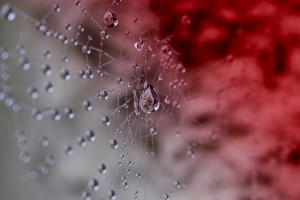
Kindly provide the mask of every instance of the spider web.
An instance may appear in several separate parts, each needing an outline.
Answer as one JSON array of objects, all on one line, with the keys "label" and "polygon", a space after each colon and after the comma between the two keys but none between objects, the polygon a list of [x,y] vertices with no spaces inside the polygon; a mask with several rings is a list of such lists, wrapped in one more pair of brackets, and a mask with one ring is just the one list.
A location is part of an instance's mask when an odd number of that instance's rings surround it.
[{"label": "spider web", "polygon": [[[160,199],[169,199],[185,185],[178,175],[167,175],[154,161],[160,159],[158,139],[171,126],[176,128],[182,119],[181,107],[180,103],[183,91],[187,84],[184,78],[185,70],[176,58],[176,54],[168,44],[168,38],[159,38],[157,30],[158,19],[147,9],[147,3],[139,3],[131,1],[65,1],[61,2],[47,1],[10,1],[1,4],[1,47],[0,51],[1,65],[1,114],[3,118],[3,146],[10,152],[9,157],[5,157],[6,163],[0,170],[8,174],[1,178],[4,186],[1,196],[12,199]],[[134,107],[134,92],[138,99],[147,85],[151,85],[158,92],[160,107],[156,112],[146,113]],[[113,27],[109,27],[102,19],[108,11],[116,14]]]}]

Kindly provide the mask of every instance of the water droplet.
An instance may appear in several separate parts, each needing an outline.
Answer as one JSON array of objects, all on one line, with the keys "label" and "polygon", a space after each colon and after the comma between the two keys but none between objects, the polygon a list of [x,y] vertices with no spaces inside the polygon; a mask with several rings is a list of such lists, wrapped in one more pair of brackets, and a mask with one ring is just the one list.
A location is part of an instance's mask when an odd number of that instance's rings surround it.
[{"label": "water droplet", "polygon": [[33,88],[29,88],[28,90],[29,94],[32,99],[37,99],[39,96],[38,90],[34,87]]},{"label": "water droplet", "polygon": [[22,65],[22,69],[26,71],[30,69],[31,65],[28,60],[26,60],[22,63],[21,67]]},{"label": "water droplet", "polygon": [[40,111],[38,110],[36,111],[34,116],[35,120],[38,120],[39,121],[43,119],[43,113]]},{"label": "water droplet", "polygon": [[96,140],[96,136],[94,132],[95,131],[89,130],[88,129],[85,133],[86,137],[87,140],[91,142],[92,142]]},{"label": "water droplet", "polygon": [[115,194],[114,190],[110,190],[108,193],[108,198],[111,200],[115,200],[116,198],[116,192]]},{"label": "water droplet", "polygon": [[98,172],[102,174],[105,174],[107,172],[107,168],[105,164],[101,164],[98,168]]},{"label": "water droplet", "polygon": [[138,64],[136,63],[135,62],[132,66],[133,69],[138,69]]},{"label": "water droplet", "polygon": [[167,55],[171,55],[172,53],[172,52],[169,46],[165,44],[165,46],[164,44],[161,48],[161,52]]},{"label": "water droplet", "polygon": [[110,120],[108,116],[103,116],[101,119],[103,125],[108,126],[110,125]]},{"label": "water droplet", "polygon": [[45,58],[50,59],[51,57],[52,56],[50,51],[48,49],[46,52],[45,50],[44,56]]},{"label": "water droplet", "polygon": [[176,67],[176,70],[181,73],[183,74],[186,73],[186,69],[182,64],[178,64]]},{"label": "water droplet", "polygon": [[38,175],[36,171],[34,170],[30,171],[26,174],[32,179],[37,179]]},{"label": "water droplet", "polygon": [[110,140],[110,147],[113,149],[117,149],[118,145],[117,141],[115,139],[111,139],[113,140]]},{"label": "water droplet", "polygon": [[107,32],[107,31],[104,30],[100,32],[100,37],[103,39],[107,39],[109,36]]},{"label": "water droplet", "polygon": [[175,189],[179,189],[181,186],[180,182],[178,180],[173,182],[174,188]]},{"label": "water droplet", "polygon": [[78,137],[77,140],[79,146],[81,147],[85,147],[87,144],[84,138],[82,137]]},{"label": "water droplet", "polygon": [[16,17],[16,14],[9,4],[4,4],[2,7],[0,13],[1,11],[1,16],[5,18],[5,19],[9,21],[13,21]]},{"label": "water droplet", "polygon": [[140,107],[144,112],[149,114],[153,112],[158,110],[160,106],[160,102],[158,94],[155,90],[152,85],[147,85],[142,93],[141,93],[139,101],[139,105]]},{"label": "water droplet", "polygon": [[58,110],[54,110],[54,112],[52,118],[54,121],[59,121],[61,118],[61,116]]},{"label": "water droplet", "polygon": [[107,100],[108,98],[108,92],[105,90],[103,90],[99,93],[98,98],[100,99]]},{"label": "water droplet", "polygon": [[71,24],[67,23],[65,26],[65,29],[69,31],[72,29]]},{"label": "water droplet", "polygon": [[55,162],[55,157],[53,155],[49,155],[48,157],[47,155],[46,162],[47,164],[51,166],[53,166],[54,165],[56,161]]},{"label": "water droplet", "polygon": [[40,164],[39,167],[40,171],[44,174],[47,174],[49,172],[49,168],[48,168],[47,164]]},{"label": "water droplet", "polygon": [[52,70],[50,66],[49,65],[45,65],[43,69],[43,73],[44,75],[49,76],[52,74]]},{"label": "water droplet", "polygon": [[7,60],[9,58],[9,54],[7,50],[5,49],[3,49],[0,53],[0,58],[3,60]]},{"label": "water droplet", "polygon": [[86,191],[84,191],[83,193],[82,191],[81,200],[92,200],[90,193]]},{"label": "water droplet", "polygon": [[68,70],[62,70],[61,72],[61,76],[63,80],[70,80],[71,78],[71,76]]},{"label": "water droplet", "polygon": [[29,163],[31,159],[31,158],[28,152],[22,152],[20,156],[20,157],[22,161],[22,162],[27,163]]},{"label": "water droplet", "polygon": [[85,45],[83,46],[82,47],[82,52],[83,54],[87,54],[87,55],[91,53],[91,49],[86,45]]},{"label": "water droplet", "polygon": [[156,135],[157,133],[157,132],[156,128],[152,127],[151,127],[149,131],[150,135]]},{"label": "water droplet", "polygon": [[54,92],[54,88],[52,84],[51,83],[47,83],[45,87],[46,92],[49,93],[53,93]]},{"label": "water droplet", "polygon": [[22,46],[21,45],[18,49],[18,53],[21,55],[24,55],[26,52],[25,48]]},{"label": "water droplet", "polygon": [[88,188],[93,191],[98,191],[100,189],[99,182],[95,179],[94,178],[90,180],[88,184]]},{"label": "water droplet", "polygon": [[134,44],[134,47],[139,51],[141,51],[144,45],[144,42],[142,38],[139,38],[139,41]]},{"label": "water droplet", "polygon": [[117,83],[120,84],[122,84],[123,81],[121,77],[118,77],[117,79]]},{"label": "water droplet", "polygon": [[125,34],[126,36],[130,36],[131,35],[130,31],[126,31]]},{"label": "water droplet", "polygon": [[73,153],[73,148],[71,146],[67,146],[65,149],[65,151],[66,155],[70,156],[73,155],[74,151]]},{"label": "water droplet", "polygon": [[137,94],[135,90],[133,90],[133,98],[134,102],[133,100],[134,106],[134,110],[136,115],[139,116],[140,115],[140,111],[138,98]]},{"label": "water droplet", "polygon": [[90,101],[84,101],[83,104],[84,109],[87,111],[91,111],[92,110],[92,106]]},{"label": "water droplet", "polygon": [[40,141],[41,145],[45,147],[49,145],[49,141],[47,137],[45,136],[41,138]]},{"label": "water droplet", "polygon": [[82,25],[78,25],[77,29],[79,30],[77,31],[84,32],[84,27]]},{"label": "water droplet", "polygon": [[103,20],[104,24],[109,27],[115,27],[118,23],[118,18],[116,14],[110,9],[104,14]]},{"label": "water droplet", "polygon": [[73,111],[71,108],[65,108],[65,112],[67,116],[69,119],[73,119],[75,116],[74,112]]},{"label": "water droplet", "polygon": [[54,4],[56,5],[53,5],[53,8],[55,12],[60,12],[61,10],[60,6],[58,4]]}]

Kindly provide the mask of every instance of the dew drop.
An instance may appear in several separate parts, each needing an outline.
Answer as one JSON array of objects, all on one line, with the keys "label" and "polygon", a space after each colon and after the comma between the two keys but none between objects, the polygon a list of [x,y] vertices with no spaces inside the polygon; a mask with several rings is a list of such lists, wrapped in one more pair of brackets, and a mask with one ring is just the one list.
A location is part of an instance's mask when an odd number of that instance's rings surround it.
[{"label": "dew drop", "polygon": [[116,140],[115,139],[111,139],[113,140],[110,140],[110,147],[113,149],[117,149],[118,148],[118,144]]},{"label": "dew drop", "polygon": [[84,101],[82,105],[83,105],[84,109],[87,111],[91,111],[92,110],[92,106],[90,101]]},{"label": "dew drop", "polygon": [[49,141],[47,137],[45,136],[41,138],[40,141],[41,145],[45,147],[49,145]]},{"label": "dew drop", "polygon": [[53,93],[54,92],[54,88],[52,84],[51,83],[47,83],[45,87],[46,92],[49,93]]},{"label": "dew drop", "polygon": [[82,191],[81,200],[91,200],[92,199],[90,193],[86,191],[84,191],[83,193]]},{"label": "dew drop", "polygon": [[7,60],[9,58],[9,54],[7,50],[5,49],[1,51],[0,54],[0,58],[3,60]]},{"label": "dew drop", "polygon": [[104,15],[103,20],[104,24],[108,27],[115,27],[118,23],[118,17],[110,8]]},{"label": "dew drop", "polygon": [[47,164],[40,164],[39,167],[40,171],[44,174],[47,174],[49,172],[49,168],[48,168]]},{"label": "dew drop", "polygon": [[91,49],[86,45],[85,45],[83,46],[82,47],[82,52],[83,54],[87,54],[87,55],[91,53]]},{"label": "dew drop", "polygon": [[24,60],[26,61],[23,61],[22,65],[21,65],[23,70],[27,71],[28,70],[30,69],[31,65],[28,60]]},{"label": "dew drop", "polygon": [[94,178],[90,180],[88,184],[88,188],[93,191],[98,191],[100,189],[99,182],[95,179]]},{"label": "dew drop", "polygon": [[45,50],[44,56],[45,58],[50,59],[51,57],[52,56],[50,51],[48,49],[46,52]]},{"label": "dew drop", "polygon": [[54,121],[59,121],[61,118],[61,116],[58,110],[54,110],[53,116],[52,117]]},{"label": "dew drop", "polygon": [[160,106],[160,102],[158,94],[155,90],[152,85],[147,85],[143,91],[140,96],[139,103],[140,108],[144,111],[144,112],[149,114],[158,110]]},{"label": "dew drop", "polygon": [[149,131],[150,135],[156,135],[157,133],[157,132],[156,128],[152,127],[151,127]]},{"label": "dew drop", "polygon": [[50,66],[49,65],[45,65],[47,66],[44,66],[43,70],[43,74],[47,76],[53,75],[52,74],[52,70]]},{"label": "dew drop", "polygon": [[34,87],[33,88],[29,88],[28,90],[29,94],[32,99],[37,99],[39,96],[38,90]]},{"label": "dew drop", "polygon": [[67,116],[69,119],[73,119],[75,116],[75,114],[72,109],[68,107],[69,108],[65,108],[65,112]]},{"label": "dew drop", "polygon": [[85,147],[87,144],[84,138],[82,137],[78,137],[77,140],[79,146],[81,147]]},{"label": "dew drop", "polygon": [[20,157],[22,161],[22,162],[27,163],[29,163],[31,159],[31,158],[28,152],[22,152],[20,156]]},{"label": "dew drop", "polygon": [[60,12],[61,10],[60,6],[58,4],[54,4],[56,5],[53,5],[53,8],[55,12]]},{"label": "dew drop", "polygon": [[65,26],[65,29],[69,31],[72,29],[71,24],[67,23]]},{"label": "dew drop", "polygon": [[91,142],[92,142],[96,140],[96,136],[93,130],[88,130],[85,132],[86,140],[87,140]]},{"label": "dew drop", "polygon": [[98,98],[100,99],[107,100],[108,98],[108,91],[104,90],[103,90],[99,93]]},{"label": "dew drop", "polygon": [[110,120],[108,116],[103,116],[101,119],[103,125],[108,126],[110,125]]},{"label": "dew drop", "polygon": [[74,151],[73,153],[73,148],[71,146],[67,146],[65,149],[65,152],[67,156],[69,156],[73,155]]},{"label": "dew drop", "polygon": [[103,39],[107,39],[109,36],[107,32],[108,31],[102,30],[100,33],[100,37]]},{"label": "dew drop", "polygon": [[61,73],[61,78],[64,80],[70,80],[71,78],[71,76],[68,70],[62,70]]},{"label": "dew drop", "polygon": [[105,164],[101,164],[98,168],[98,172],[102,174],[105,174],[107,172],[107,168]]},{"label": "dew drop", "polygon": [[115,200],[116,198],[116,192],[115,194],[114,190],[110,190],[108,193],[108,198],[111,200]]},{"label": "dew drop", "polygon": [[47,155],[46,162],[47,164],[51,166],[53,166],[54,165],[56,161],[55,162],[55,157],[53,155],[49,155],[48,157]]},{"label": "dew drop", "polygon": [[118,77],[117,79],[117,83],[120,84],[122,84],[123,81],[121,77]]},{"label": "dew drop", "polygon": [[6,5],[3,5],[0,12],[1,12],[1,16],[5,18],[8,21],[12,21],[16,18],[16,14],[9,4],[4,4]]},{"label": "dew drop", "polygon": [[141,51],[144,45],[144,42],[142,38],[139,38],[139,41],[134,44],[134,47],[139,51]]}]

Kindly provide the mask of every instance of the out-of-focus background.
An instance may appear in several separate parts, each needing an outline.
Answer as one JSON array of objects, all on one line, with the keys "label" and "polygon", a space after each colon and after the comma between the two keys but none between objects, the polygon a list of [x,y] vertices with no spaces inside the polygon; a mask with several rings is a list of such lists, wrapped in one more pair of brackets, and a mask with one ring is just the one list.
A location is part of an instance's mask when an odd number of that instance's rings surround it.
[{"label": "out-of-focus background", "polygon": [[[299,178],[300,151],[298,131],[299,127],[299,45],[299,3],[295,1],[256,0],[251,2],[222,0],[214,2],[191,0],[162,1],[154,0],[141,2],[121,0],[108,1],[82,0],[66,1],[44,0],[6,1],[0,0],[0,74],[1,78],[0,99],[0,199],[195,199],[242,200],[296,200],[300,199]],[[150,113],[143,112],[141,96],[150,93],[149,105],[160,104]]]}]

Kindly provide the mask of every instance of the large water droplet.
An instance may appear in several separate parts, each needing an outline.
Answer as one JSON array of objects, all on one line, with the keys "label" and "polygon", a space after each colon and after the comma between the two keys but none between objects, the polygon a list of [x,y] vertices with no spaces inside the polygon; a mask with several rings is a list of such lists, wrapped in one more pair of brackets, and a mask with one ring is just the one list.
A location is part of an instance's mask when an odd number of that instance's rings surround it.
[{"label": "large water droplet", "polygon": [[118,18],[116,14],[110,9],[104,14],[103,20],[104,24],[109,27],[115,27],[118,23]]},{"label": "large water droplet", "polygon": [[155,90],[152,85],[147,85],[142,93],[141,93],[139,101],[139,105],[140,107],[144,112],[149,114],[158,110],[160,106],[160,102],[158,94]]}]

